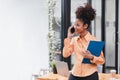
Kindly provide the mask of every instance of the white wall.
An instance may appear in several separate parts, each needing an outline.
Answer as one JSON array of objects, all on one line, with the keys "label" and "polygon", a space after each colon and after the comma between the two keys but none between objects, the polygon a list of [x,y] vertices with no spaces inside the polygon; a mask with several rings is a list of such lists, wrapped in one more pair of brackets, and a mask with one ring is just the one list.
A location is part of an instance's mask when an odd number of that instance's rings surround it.
[{"label": "white wall", "polygon": [[40,68],[48,68],[48,58],[47,39],[48,28],[47,1],[45,0],[0,0],[0,80],[31,80],[31,77],[32,73],[39,73]]}]

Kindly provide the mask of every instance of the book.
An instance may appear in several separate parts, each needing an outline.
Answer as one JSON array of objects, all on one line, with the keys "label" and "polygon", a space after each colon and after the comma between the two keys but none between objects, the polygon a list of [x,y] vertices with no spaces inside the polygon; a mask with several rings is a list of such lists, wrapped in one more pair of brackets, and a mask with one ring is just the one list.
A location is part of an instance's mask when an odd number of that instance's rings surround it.
[{"label": "book", "polygon": [[[87,50],[91,52],[91,54],[93,54],[95,56],[99,57],[103,48],[105,44],[105,42],[103,41],[90,41],[88,46],[87,49]],[[86,58],[83,58],[83,59],[82,63],[89,64],[91,64],[90,59]]]}]

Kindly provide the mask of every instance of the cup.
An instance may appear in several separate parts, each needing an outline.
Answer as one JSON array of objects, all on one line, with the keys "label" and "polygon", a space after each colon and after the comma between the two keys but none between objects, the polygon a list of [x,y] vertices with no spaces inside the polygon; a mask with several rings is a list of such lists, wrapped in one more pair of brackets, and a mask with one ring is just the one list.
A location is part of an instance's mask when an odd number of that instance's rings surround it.
[{"label": "cup", "polygon": [[113,78],[115,78],[116,74],[116,70],[112,69],[114,70],[110,70],[111,76]]},{"label": "cup", "polygon": [[43,76],[49,73],[49,69],[40,69],[39,76]]}]

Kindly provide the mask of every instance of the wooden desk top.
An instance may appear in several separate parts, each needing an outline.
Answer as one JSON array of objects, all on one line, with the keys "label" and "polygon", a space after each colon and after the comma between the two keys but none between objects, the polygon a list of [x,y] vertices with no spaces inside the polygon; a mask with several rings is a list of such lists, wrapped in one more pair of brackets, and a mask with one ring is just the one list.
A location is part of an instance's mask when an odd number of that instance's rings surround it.
[{"label": "wooden desk top", "polygon": [[56,74],[50,73],[46,75],[38,78],[37,80],[68,80],[68,78],[60,75],[58,74]]},{"label": "wooden desk top", "polygon": [[[68,78],[57,74],[50,73],[46,75],[38,78],[37,80],[68,80]],[[110,80],[111,76],[111,74],[99,73],[99,80]],[[120,80],[120,75],[117,74],[116,76],[116,80]]]},{"label": "wooden desk top", "polygon": [[[99,80],[110,80],[110,78],[112,78],[110,73],[99,73]],[[115,75],[115,80],[120,80],[120,75],[118,74]]]}]

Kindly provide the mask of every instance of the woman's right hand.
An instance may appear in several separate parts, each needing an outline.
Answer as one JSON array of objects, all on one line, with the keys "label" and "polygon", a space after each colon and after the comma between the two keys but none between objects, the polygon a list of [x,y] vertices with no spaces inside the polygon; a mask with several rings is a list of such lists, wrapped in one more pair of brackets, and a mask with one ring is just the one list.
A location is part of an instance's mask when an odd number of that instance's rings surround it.
[{"label": "woman's right hand", "polygon": [[71,32],[71,29],[75,26],[70,26],[68,29],[67,39],[68,38],[72,39],[71,38],[73,37],[74,33]]}]

